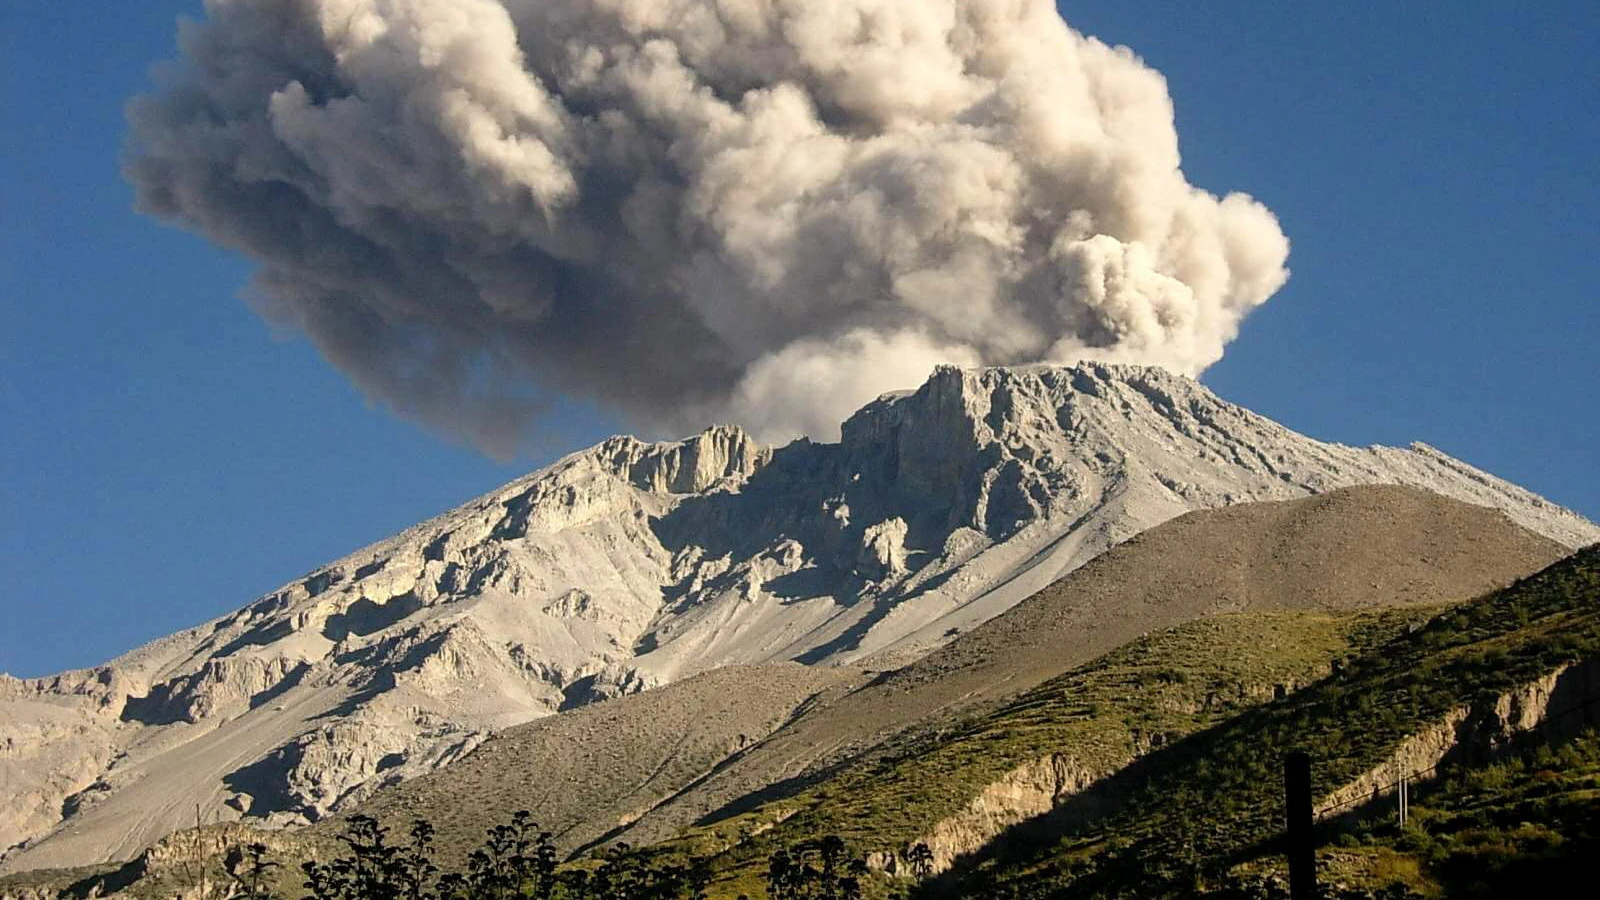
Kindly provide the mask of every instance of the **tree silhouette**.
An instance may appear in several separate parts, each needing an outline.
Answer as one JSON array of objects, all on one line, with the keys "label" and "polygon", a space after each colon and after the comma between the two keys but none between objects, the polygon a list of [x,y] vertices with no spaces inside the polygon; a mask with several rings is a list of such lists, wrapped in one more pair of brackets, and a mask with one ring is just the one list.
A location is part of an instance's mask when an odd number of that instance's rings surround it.
[{"label": "tree silhouette", "polygon": [[437,895],[430,890],[434,868],[430,860],[433,828],[420,820],[412,826],[410,846],[400,846],[388,842],[388,829],[370,816],[358,815],[351,817],[340,839],[349,848],[351,855],[337,858],[325,864],[312,861],[303,862],[301,868],[306,877],[304,886],[316,900],[429,900]]},{"label": "tree silhouette", "polygon": [[769,859],[767,887],[770,900],[860,900],[862,893],[861,877],[866,871],[865,859],[850,856],[844,840],[830,834],[818,840],[801,844],[794,848],[775,852]]},{"label": "tree silhouette", "polygon": [[267,847],[258,842],[230,847],[224,857],[223,867],[231,883],[230,895],[239,900],[272,900],[273,894],[268,885],[273,871],[280,868],[280,864],[266,859]]},{"label": "tree silhouette", "polygon": [[930,847],[925,842],[917,842],[905,851],[905,856],[914,877],[919,880],[925,880],[933,873],[934,857]]},{"label": "tree silhouette", "polygon": [[[349,853],[326,862],[308,861],[300,865],[311,900],[705,900],[712,873],[708,859],[638,849],[619,843],[601,853],[598,867],[572,866],[558,873],[558,859],[551,833],[540,831],[526,811],[516,813],[510,823],[490,828],[483,845],[469,855],[464,871],[442,873],[433,860],[435,828],[421,819],[410,825],[407,843],[391,843],[389,829],[370,816],[351,816],[339,838]],[[769,860],[768,891],[769,900],[862,900],[866,860],[852,854],[843,839],[832,835],[775,852]],[[276,900],[269,877],[278,864],[267,859],[264,844],[250,844],[230,849],[224,864],[233,886],[230,896],[242,900]],[[932,855],[923,844],[910,853],[930,866]]]},{"label": "tree silhouette", "polygon": [[515,812],[511,823],[490,828],[484,845],[469,856],[466,875],[447,876],[441,883],[441,893],[445,898],[469,897],[475,900],[506,900],[524,896],[539,900],[549,900],[555,892],[557,856],[550,832],[539,831],[527,810]]},{"label": "tree silhouette", "polygon": [[[550,833],[539,830],[527,811],[519,811],[509,823],[490,828],[483,845],[468,856],[465,871],[442,874],[432,860],[434,828],[421,819],[411,825],[409,844],[390,844],[388,829],[368,816],[352,816],[340,838],[350,853],[326,863],[306,862],[301,866],[312,900],[703,900],[711,875],[705,860],[652,857],[620,843],[604,853],[601,865],[590,872],[577,868],[557,873],[558,856]],[[229,872],[248,900],[274,900],[264,886],[270,864],[261,860],[266,848],[256,845],[238,850]],[[857,893],[809,895],[828,900],[857,900]]]}]

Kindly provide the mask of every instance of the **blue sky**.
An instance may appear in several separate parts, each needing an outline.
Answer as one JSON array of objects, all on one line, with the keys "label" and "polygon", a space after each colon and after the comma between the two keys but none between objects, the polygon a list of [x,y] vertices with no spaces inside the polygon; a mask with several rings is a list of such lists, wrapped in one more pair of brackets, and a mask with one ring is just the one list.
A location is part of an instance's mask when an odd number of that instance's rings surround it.
[{"label": "blue sky", "polygon": [[[1290,285],[1246,323],[1242,336],[1204,380],[1224,396],[1316,437],[1356,444],[1422,441],[1600,518],[1599,422],[1600,250],[1600,13],[1584,2],[1412,4],[1154,3],[1121,1],[1066,4],[1065,17],[1078,29],[1133,48],[1170,79],[1190,182],[1214,191],[1246,190],[1268,203],[1294,242]],[[237,297],[249,267],[198,238],[136,216],[118,168],[123,102],[147,84],[150,64],[173,55],[174,18],[199,9],[198,0],[103,4],[18,0],[0,5],[0,164],[0,415],[0,671],[30,675],[99,662],[137,644],[234,608],[302,573],[621,428],[602,412],[574,404],[548,419],[537,444],[512,464],[500,464],[376,409],[294,336],[273,334]]]}]

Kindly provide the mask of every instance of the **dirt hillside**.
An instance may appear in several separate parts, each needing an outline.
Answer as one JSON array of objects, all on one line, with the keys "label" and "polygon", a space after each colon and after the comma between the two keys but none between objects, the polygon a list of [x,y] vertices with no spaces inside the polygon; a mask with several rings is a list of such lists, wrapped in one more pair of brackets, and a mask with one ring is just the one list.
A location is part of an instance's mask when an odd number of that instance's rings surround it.
[{"label": "dirt hillside", "polygon": [[[533,810],[541,827],[554,833],[562,847],[570,848],[596,840],[682,790],[729,757],[761,741],[814,698],[842,694],[868,680],[859,670],[791,664],[724,668],[657,689],[576,709],[501,732],[459,761],[433,773],[380,790],[356,810],[379,818],[399,831],[415,818],[427,819],[437,827],[439,845],[449,859],[481,842],[486,827],[508,821],[519,808]],[[343,826],[337,817],[310,827],[311,837],[329,834]]]}]

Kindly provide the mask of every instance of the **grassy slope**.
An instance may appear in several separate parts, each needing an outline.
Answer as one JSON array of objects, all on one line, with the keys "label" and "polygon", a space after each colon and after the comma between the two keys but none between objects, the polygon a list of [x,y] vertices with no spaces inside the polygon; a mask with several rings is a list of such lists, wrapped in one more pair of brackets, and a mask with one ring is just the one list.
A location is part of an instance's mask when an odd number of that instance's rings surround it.
[{"label": "grassy slope", "polygon": [[1114,814],[1098,816],[1068,803],[1055,814],[1009,834],[959,874],[929,889],[977,896],[1150,897],[1186,895],[1220,883],[1229,869],[1263,858],[1280,826],[1279,767],[1286,752],[1299,747],[1313,752],[1319,796],[1383,761],[1407,736],[1461,706],[1492,699],[1568,663],[1600,654],[1600,548],[1590,548],[1483,600],[1463,605],[1353,661],[1343,671],[1287,698],[1237,716],[1226,723],[1150,755],[1143,764],[1112,779],[1123,800]]},{"label": "grassy slope", "polygon": [[1508,896],[1562,896],[1563,888],[1592,877],[1593,862],[1600,850],[1600,731],[1590,731],[1561,746],[1536,741],[1513,755],[1486,766],[1458,771],[1415,793],[1407,826],[1399,829],[1388,810],[1347,826],[1321,855],[1327,881],[1384,885],[1399,882],[1424,895],[1487,899]]},{"label": "grassy slope", "polygon": [[1244,613],[1194,622],[1147,637],[1033,689],[995,711],[940,730],[897,742],[875,757],[849,766],[795,795],[691,831],[672,845],[674,849],[718,852],[721,874],[713,894],[754,893],[771,851],[823,834],[839,834],[860,853],[895,852],[924,837],[940,821],[962,810],[989,785],[1023,765],[1057,753],[1095,774],[1110,774],[1140,754],[1216,724],[1271,699],[1279,689],[1306,684],[1326,674],[1333,663],[1425,621],[1434,610],[1413,608],[1337,615],[1305,612]]}]

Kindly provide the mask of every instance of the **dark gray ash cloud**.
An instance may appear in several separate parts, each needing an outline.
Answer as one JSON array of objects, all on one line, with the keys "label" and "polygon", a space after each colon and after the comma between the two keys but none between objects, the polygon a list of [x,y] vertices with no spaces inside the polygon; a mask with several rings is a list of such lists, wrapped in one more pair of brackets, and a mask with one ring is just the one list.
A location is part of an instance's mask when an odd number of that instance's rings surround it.
[{"label": "dark gray ash cloud", "polygon": [[303,332],[371,397],[499,453],[511,451],[552,392],[591,398],[658,432],[734,420],[770,437],[833,434],[840,416],[876,394],[916,383],[937,362],[1000,364],[1097,359],[1153,363],[1193,375],[1220,358],[1243,316],[1284,283],[1288,243],[1270,211],[1242,193],[1217,198],[1184,180],[1165,80],[1130,53],[1075,33],[1041,0],[207,0],[205,20],[180,27],[181,58],[154,92],[133,101],[126,169],[142,208],[244,252],[260,263],[251,294],[267,319]]}]

